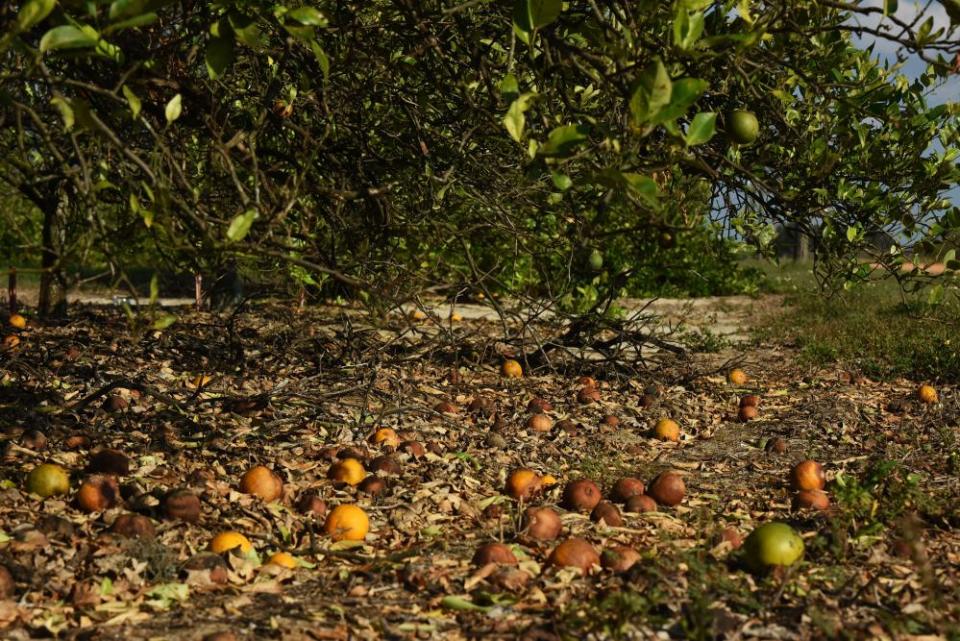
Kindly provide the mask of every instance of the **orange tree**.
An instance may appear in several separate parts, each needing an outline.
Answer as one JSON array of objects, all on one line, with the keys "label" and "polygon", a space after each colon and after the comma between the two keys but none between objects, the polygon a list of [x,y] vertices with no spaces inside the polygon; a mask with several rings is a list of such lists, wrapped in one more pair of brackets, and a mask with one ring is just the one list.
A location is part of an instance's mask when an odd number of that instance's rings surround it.
[{"label": "orange tree", "polygon": [[[327,292],[394,301],[431,287],[535,294],[579,308],[624,291],[735,289],[743,285],[729,265],[730,237],[768,248],[775,224],[792,223],[814,237],[820,273],[840,282],[864,276],[857,257],[875,229],[890,230],[901,242],[878,258],[894,269],[912,243],[937,240],[960,225],[960,211],[947,197],[958,178],[956,105],[928,105],[926,95],[957,71],[958,30],[921,11],[909,22],[897,17],[895,2],[755,1],[517,0],[511,4],[477,0],[276,1],[28,0],[1,8],[0,177],[36,208],[5,211],[9,224],[27,217],[43,232],[34,242],[47,273],[60,278],[65,264],[94,257],[118,271],[146,257],[199,268],[232,258]],[[853,44],[857,35],[891,42],[928,65],[913,82]]]}]

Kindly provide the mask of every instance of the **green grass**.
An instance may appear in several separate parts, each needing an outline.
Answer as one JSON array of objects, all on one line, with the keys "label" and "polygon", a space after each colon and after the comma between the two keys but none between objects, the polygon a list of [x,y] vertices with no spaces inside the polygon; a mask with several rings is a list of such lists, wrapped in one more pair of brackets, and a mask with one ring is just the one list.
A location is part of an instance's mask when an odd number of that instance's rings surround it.
[{"label": "green grass", "polygon": [[905,377],[921,380],[960,381],[960,298],[956,289],[950,289],[938,305],[926,303],[927,289],[914,294],[904,293],[897,283],[891,279],[866,283],[831,299],[819,291],[807,264],[790,263],[780,267],[768,267],[770,291],[784,293],[787,306],[785,312],[757,331],[758,338],[785,340],[799,348],[802,364],[821,366],[837,363],[878,379]]}]

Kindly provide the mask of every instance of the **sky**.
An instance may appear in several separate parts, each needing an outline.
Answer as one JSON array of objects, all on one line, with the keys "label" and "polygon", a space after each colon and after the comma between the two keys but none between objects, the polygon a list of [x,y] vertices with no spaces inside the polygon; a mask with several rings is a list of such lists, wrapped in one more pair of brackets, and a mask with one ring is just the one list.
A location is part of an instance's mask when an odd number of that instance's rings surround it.
[{"label": "sky", "polygon": [[[949,101],[960,102],[960,75],[952,75],[947,83],[933,91],[929,97],[929,105],[940,104]],[[865,47],[875,43],[874,52],[881,59],[895,62],[901,49],[898,43],[883,39],[876,39],[872,36],[856,39],[860,45]],[[909,0],[900,0],[895,16],[905,22],[911,22],[927,3],[919,3]],[[935,0],[931,0],[925,14],[934,16],[934,30],[942,27],[946,29],[950,29],[950,21],[942,5]],[[926,63],[915,55],[906,56],[901,72],[912,80],[918,77],[926,69]],[[883,18],[880,14],[872,14],[869,18],[861,19],[862,25],[876,28]],[[862,5],[872,7],[882,7],[882,0],[869,0]],[[960,40],[960,28],[955,28],[952,34]],[[886,24],[898,28],[887,20]]]}]

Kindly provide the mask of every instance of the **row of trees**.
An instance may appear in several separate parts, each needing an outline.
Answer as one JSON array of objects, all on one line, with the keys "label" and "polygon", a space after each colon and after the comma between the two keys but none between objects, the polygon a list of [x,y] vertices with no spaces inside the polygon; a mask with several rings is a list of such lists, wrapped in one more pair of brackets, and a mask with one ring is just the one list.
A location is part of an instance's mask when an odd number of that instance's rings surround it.
[{"label": "row of trees", "polygon": [[[738,287],[737,272],[729,263],[730,235],[767,247],[775,223],[790,223],[816,235],[822,276],[844,280],[863,276],[857,257],[870,231],[881,228],[933,246],[960,226],[960,211],[947,197],[959,181],[957,104],[929,105],[925,97],[960,69],[957,0],[943,0],[953,22],[937,24],[931,4],[908,21],[896,17],[896,1],[614,0],[459,0],[290,1],[29,0],[0,7],[0,175],[13,205],[3,208],[1,242],[34,252],[45,272],[44,290],[69,287],[66,266],[102,262],[121,280],[127,267],[151,261],[209,273],[232,258],[285,282],[376,301],[403,299],[426,289],[526,292],[576,305],[603,292],[644,291],[667,282],[690,290]],[[852,43],[855,35],[894,42],[929,65],[913,82]],[[751,143],[732,131],[735,109],[758,114],[758,136]],[[894,270],[904,254],[892,251],[876,257]]]}]

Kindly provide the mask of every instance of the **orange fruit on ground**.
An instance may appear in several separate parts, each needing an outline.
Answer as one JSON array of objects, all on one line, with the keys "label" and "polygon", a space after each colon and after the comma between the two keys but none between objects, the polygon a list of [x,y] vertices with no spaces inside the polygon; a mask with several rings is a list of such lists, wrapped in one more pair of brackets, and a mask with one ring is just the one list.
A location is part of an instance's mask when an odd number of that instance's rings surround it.
[{"label": "orange fruit on ground", "polygon": [[523,375],[523,370],[521,364],[517,361],[513,359],[506,359],[501,366],[501,375],[507,378],[521,378]]},{"label": "orange fruit on ground", "polygon": [[792,468],[790,475],[790,480],[791,486],[795,491],[814,490],[823,490],[825,483],[825,478],[823,469],[821,465],[815,461],[811,460],[806,460],[799,463]]},{"label": "orange fruit on ground", "polygon": [[548,561],[551,565],[562,567],[578,567],[585,573],[589,572],[592,567],[600,565],[600,557],[592,545],[582,538],[572,537],[559,544],[550,554]]},{"label": "orange fruit on ground", "polygon": [[25,329],[27,325],[27,321],[25,317],[18,313],[14,313],[9,316],[8,322],[13,328],[21,330]]},{"label": "orange fruit on ground", "polygon": [[680,427],[675,421],[669,418],[663,417],[658,420],[654,427],[654,432],[657,438],[664,441],[678,442],[680,439]]},{"label": "orange fruit on ground", "polygon": [[333,464],[331,467],[328,475],[330,479],[336,482],[343,483],[353,486],[360,484],[366,476],[366,472],[361,462],[354,458],[345,458]]},{"label": "orange fruit on ground", "polygon": [[452,310],[448,319],[452,322],[459,322],[463,320],[463,318],[461,314],[457,312],[453,311]]},{"label": "orange fruit on ground", "polygon": [[555,476],[548,474],[541,477],[541,482],[542,486],[547,487],[554,485],[558,482]]},{"label": "orange fruit on ground", "polygon": [[352,540],[359,541],[364,539],[369,530],[369,519],[366,513],[359,506],[351,504],[342,504],[333,509],[327,517],[324,527],[325,532],[336,541],[345,540]]},{"label": "orange fruit on ground", "polygon": [[749,380],[747,374],[741,369],[737,368],[730,371],[728,375],[728,381],[733,384],[739,386],[744,385]]},{"label": "orange fruit on ground", "polygon": [[46,463],[33,468],[26,479],[26,487],[27,491],[45,498],[55,495],[66,494],[69,490],[69,476],[65,469],[58,464]]},{"label": "orange fruit on ground", "polygon": [[506,494],[515,499],[529,499],[540,490],[542,484],[542,480],[539,474],[533,470],[528,468],[519,468],[510,473],[507,479],[506,486]]},{"label": "orange fruit on ground", "polygon": [[270,469],[262,465],[257,465],[243,474],[240,481],[240,491],[247,494],[255,495],[267,502],[272,502],[281,497],[283,484],[281,478]]},{"label": "orange fruit on ground", "polygon": [[220,554],[233,549],[239,548],[241,553],[246,554],[252,552],[253,547],[250,541],[241,533],[234,531],[226,531],[218,534],[211,540],[210,549],[215,553]]},{"label": "orange fruit on ground", "polygon": [[115,506],[120,502],[120,489],[116,478],[111,476],[94,475],[90,477],[83,483],[78,491],[76,499],[79,508],[89,513],[102,511]]},{"label": "orange fruit on ground", "polygon": [[932,404],[938,402],[938,394],[935,388],[928,384],[924,384],[919,387],[917,394],[921,402],[928,404]]},{"label": "orange fruit on ground", "polygon": [[298,565],[295,557],[288,553],[283,551],[273,553],[267,560],[266,564],[280,566],[289,569],[296,569]]},{"label": "orange fruit on ground", "polygon": [[20,338],[13,334],[6,336],[3,340],[2,345],[3,349],[11,350],[19,346],[20,342]]},{"label": "orange fruit on ground", "polygon": [[380,428],[374,432],[369,439],[371,443],[377,444],[389,447],[398,448],[400,445],[400,439],[395,430],[391,428]]},{"label": "orange fruit on ground", "polygon": [[540,413],[532,414],[527,421],[526,426],[533,431],[543,433],[549,432],[553,426],[553,421],[546,414]]}]

